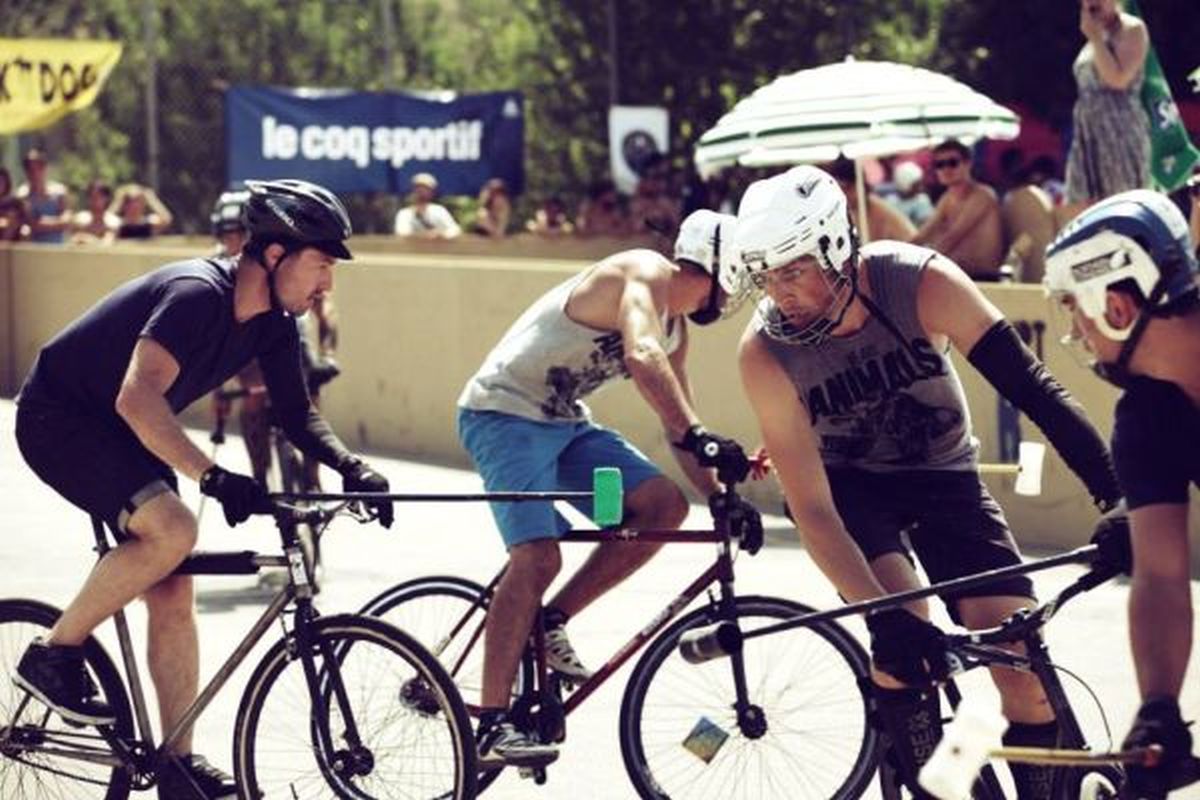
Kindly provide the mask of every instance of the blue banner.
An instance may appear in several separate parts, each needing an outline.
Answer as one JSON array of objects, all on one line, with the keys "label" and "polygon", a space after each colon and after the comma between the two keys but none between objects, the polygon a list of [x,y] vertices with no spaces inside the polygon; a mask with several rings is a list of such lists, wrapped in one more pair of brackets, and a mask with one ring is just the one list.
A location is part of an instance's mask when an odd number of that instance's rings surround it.
[{"label": "blue banner", "polygon": [[498,92],[464,95],[449,94],[445,100],[409,94],[235,86],[225,93],[225,124],[228,180],[232,182],[250,179],[299,178],[319,183],[335,191],[408,193],[411,176],[424,171],[437,177],[440,195],[476,194],[489,178],[502,178],[513,195],[523,190],[523,98],[519,92]]}]

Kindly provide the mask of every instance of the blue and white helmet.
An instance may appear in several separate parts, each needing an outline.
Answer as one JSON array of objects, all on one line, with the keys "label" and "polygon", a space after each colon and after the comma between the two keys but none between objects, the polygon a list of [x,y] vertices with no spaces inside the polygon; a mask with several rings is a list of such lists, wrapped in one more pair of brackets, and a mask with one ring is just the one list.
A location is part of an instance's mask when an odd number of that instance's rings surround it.
[{"label": "blue and white helmet", "polygon": [[1047,248],[1044,285],[1052,296],[1072,295],[1077,307],[1110,339],[1121,342],[1129,336],[1130,330],[1115,331],[1105,319],[1106,293],[1112,285],[1131,279],[1148,300],[1154,297],[1154,308],[1160,308],[1197,293],[1195,278],[1198,268],[1186,220],[1176,206],[1166,196],[1147,190],[1133,190],[1114,195],[1089,208],[1066,227]]}]

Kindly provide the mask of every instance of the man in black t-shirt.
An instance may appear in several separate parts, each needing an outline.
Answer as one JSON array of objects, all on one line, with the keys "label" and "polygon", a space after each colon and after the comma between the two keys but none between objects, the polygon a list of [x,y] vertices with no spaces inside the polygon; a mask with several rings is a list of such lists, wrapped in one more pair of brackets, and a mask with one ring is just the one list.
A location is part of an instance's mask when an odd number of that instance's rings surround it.
[{"label": "man in black t-shirt", "polygon": [[[158,694],[163,730],[171,729],[197,695],[199,661],[191,577],[171,574],[197,543],[198,521],[177,495],[176,471],[200,482],[201,492],[220,501],[228,524],[235,526],[265,504],[266,490],[253,478],[222,470],[188,439],[174,415],[258,358],[282,428],[296,447],[342,473],[347,491],[387,492],[388,481],[349,452],[311,405],[300,366],[299,338],[293,317],[306,311],[331,288],[333,264],[351,256],[344,243],[352,231],[344,207],[332,193],[311,183],[286,180],[250,183],[245,219],[251,238],[237,259],[194,259],[167,265],[119,287],[53,338],[39,354],[18,398],[16,436],[23,456],[37,475],[71,502],[107,524],[120,544],[103,558],[45,639],[34,641],[21,660],[14,681],[69,722],[96,725],[112,723],[113,711],[96,693],[87,674],[80,645],[99,624],[140,594],[148,607],[149,669]],[[235,797],[233,780],[191,753],[191,731],[176,739],[175,760],[159,773],[159,796],[165,800],[192,795],[186,787],[194,782],[208,798]],[[392,523],[391,504],[376,507],[383,525]]]},{"label": "man in black t-shirt", "polygon": [[1153,192],[1138,190],[1112,196],[1083,213],[1048,246],[1045,284],[1071,318],[1071,338],[1087,348],[1097,374],[1125,390],[1116,407],[1112,449],[1129,519],[1108,517],[1097,534],[1103,553],[1121,533],[1131,537],[1133,579],[1129,607],[1130,634],[1142,703],[1125,746],[1162,745],[1165,754],[1160,767],[1129,769],[1130,797],[1161,797],[1194,774],[1191,740],[1178,705],[1193,639],[1193,614],[1189,583],[1188,484],[1200,484],[1200,306],[1196,285],[1197,263],[1184,217],[1169,199]]}]

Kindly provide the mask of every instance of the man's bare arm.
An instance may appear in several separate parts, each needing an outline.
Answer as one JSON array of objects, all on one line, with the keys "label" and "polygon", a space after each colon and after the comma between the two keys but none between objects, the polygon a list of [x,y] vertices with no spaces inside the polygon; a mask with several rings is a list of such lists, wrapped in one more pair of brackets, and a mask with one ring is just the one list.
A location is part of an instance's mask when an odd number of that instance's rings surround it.
[{"label": "man's bare arm", "polygon": [[115,402],[115,411],[127,423],[144,446],[169,466],[193,479],[197,480],[213,463],[186,435],[164,395],[179,375],[179,365],[171,353],[153,339],[140,338],[134,348],[131,359]]}]

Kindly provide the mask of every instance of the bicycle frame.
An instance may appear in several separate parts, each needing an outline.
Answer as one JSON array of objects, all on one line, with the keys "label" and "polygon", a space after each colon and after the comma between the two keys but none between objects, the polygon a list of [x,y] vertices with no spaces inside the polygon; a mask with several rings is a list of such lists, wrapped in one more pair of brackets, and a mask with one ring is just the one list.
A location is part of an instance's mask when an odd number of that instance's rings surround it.
[{"label": "bicycle frame", "polygon": [[[642,542],[666,543],[717,544],[717,559],[685,587],[645,626],[638,631],[607,660],[590,678],[578,685],[562,705],[564,715],[569,714],[593,693],[634,655],[677,617],[709,586],[717,583],[720,593],[715,603],[719,615],[733,615],[735,599],[732,542],[728,537],[714,530],[647,529],[643,530],[570,530],[557,541],[569,543]],[[534,628],[535,684],[527,693],[537,696],[548,690],[539,616]],[[433,652],[437,654],[466,627],[471,618],[482,606],[482,596],[457,622],[445,639]],[[744,704],[747,696],[744,665],[738,653],[734,659],[735,683],[739,705]],[[470,635],[469,641],[458,661],[449,670],[452,676],[456,674],[483,632],[484,622],[482,618]],[[504,572],[503,567],[484,588],[484,596],[492,595]],[[468,710],[476,716],[479,712],[479,707],[468,705]]]},{"label": "bicycle frame", "polygon": [[[113,755],[56,749],[53,754],[114,767],[133,767],[137,789],[152,786],[155,766],[170,757],[171,749],[191,727],[270,628],[284,613],[289,603],[295,603],[295,621],[291,632],[299,641],[311,699],[320,719],[325,719],[325,699],[320,692],[312,653],[306,645],[308,628],[317,615],[312,601],[311,566],[295,532],[295,526],[279,524],[284,555],[263,555],[249,551],[231,552],[194,553],[172,574],[211,575],[256,574],[262,567],[287,567],[289,579],[174,726],[163,734],[162,743],[156,746],[128,623],[123,610],[116,612],[114,622],[134,715],[135,737],[132,741],[121,738],[104,726],[98,731],[112,749]],[[337,669],[322,671],[332,684],[334,699],[346,709],[346,696]],[[111,550],[101,521],[93,517],[93,530],[100,559]],[[318,726],[327,753],[333,750],[327,726]],[[347,724],[347,735],[357,739],[351,715],[342,715]],[[334,654],[326,652],[322,656],[331,661]]]}]

